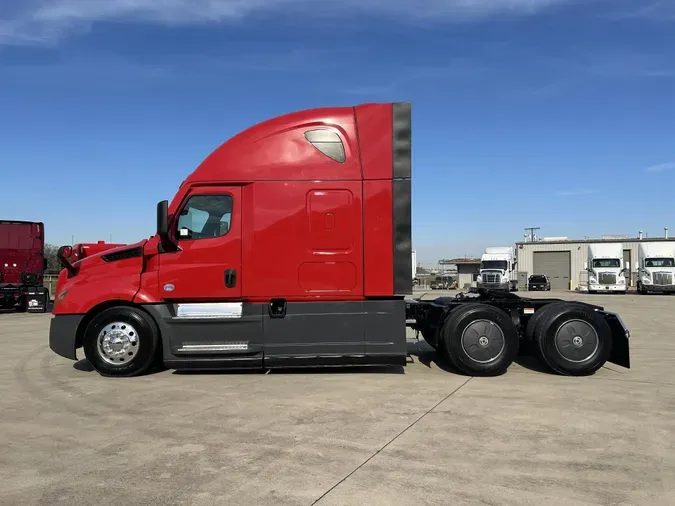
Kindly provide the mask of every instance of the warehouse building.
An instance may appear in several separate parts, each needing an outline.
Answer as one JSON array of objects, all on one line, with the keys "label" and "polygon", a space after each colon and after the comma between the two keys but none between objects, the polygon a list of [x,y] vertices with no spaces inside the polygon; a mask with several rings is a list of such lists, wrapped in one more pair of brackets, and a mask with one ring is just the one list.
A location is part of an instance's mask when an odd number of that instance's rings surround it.
[{"label": "warehouse building", "polygon": [[457,258],[450,260],[446,260],[446,262],[456,265],[457,273],[457,285],[459,289],[464,289],[472,284],[472,282],[475,282],[480,270],[480,265],[481,261],[480,258]]},{"label": "warehouse building", "polygon": [[629,262],[631,274],[630,286],[636,286],[637,274],[635,264],[638,259],[638,243],[643,242],[662,242],[667,241],[675,243],[675,239],[666,237],[656,238],[640,237],[605,237],[598,239],[570,240],[566,238],[546,238],[532,242],[516,242],[517,265],[520,288],[526,289],[528,277],[533,274],[545,273],[550,279],[552,289],[573,290],[586,288],[587,274],[585,268],[588,258],[588,244],[595,243],[621,243],[623,247],[624,264]]}]

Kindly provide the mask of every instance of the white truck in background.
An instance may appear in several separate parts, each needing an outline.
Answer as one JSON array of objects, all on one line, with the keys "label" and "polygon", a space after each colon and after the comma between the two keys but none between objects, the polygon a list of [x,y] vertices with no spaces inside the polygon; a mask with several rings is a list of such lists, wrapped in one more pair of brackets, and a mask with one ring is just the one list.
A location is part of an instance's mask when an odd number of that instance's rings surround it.
[{"label": "white truck in background", "polygon": [[588,293],[607,292],[613,292],[626,293],[627,289],[627,285],[625,273],[629,271],[630,265],[623,265],[623,245],[620,243],[596,243],[588,245],[588,260],[586,265],[586,269],[588,273]]},{"label": "white truck in background", "polygon": [[488,247],[482,255],[480,269],[476,284],[478,288],[487,288],[495,290],[518,291],[518,278],[516,268],[516,262],[515,249],[512,247]]},{"label": "white truck in background", "polygon": [[674,278],[675,278],[675,244],[671,242],[656,242],[654,243],[640,243],[638,247],[638,261],[636,265],[636,269],[638,273],[637,290],[639,294],[646,294],[650,292],[672,293],[675,292]]}]

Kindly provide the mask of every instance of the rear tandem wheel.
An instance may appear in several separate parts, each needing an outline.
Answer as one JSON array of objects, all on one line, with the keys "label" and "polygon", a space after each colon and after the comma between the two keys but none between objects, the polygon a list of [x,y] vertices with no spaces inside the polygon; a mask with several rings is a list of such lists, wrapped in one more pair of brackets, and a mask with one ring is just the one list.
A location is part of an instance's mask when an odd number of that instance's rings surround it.
[{"label": "rear tandem wheel", "polygon": [[485,304],[476,303],[458,307],[451,312],[441,328],[439,348],[444,355],[456,368],[467,375],[482,376],[492,376],[503,374],[515,359],[518,352],[519,338],[517,329],[509,316],[504,312],[492,306]]},{"label": "rear tandem wheel", "polygon": [[612,348],[612,331],[604,317],[590,308],[580,304],[571,302],[554,303],[540,310],[539,318],[535,321],[536,312],[526,330],[526,337],[532,338],[539,358],[554,371],[562,375],[579,376],[592,374],[605,364],[610,356]]}]

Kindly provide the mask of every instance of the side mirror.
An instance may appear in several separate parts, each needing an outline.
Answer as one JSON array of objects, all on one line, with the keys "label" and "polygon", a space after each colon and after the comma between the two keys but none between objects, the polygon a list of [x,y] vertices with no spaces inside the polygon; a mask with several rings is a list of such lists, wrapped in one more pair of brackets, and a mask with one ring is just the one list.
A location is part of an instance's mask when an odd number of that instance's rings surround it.
[{"label": "side mirror", "polygon": [[639,269],[639,261],[636,261],[635,264],[635,270],[638,271]]},{"label": "side mirror", "polygon": [[628,270],[630,269],[630,264],[627,260],[625,263],[625,269]]},{"label": "side mirror", "polygon": [[161,238],[168,237],[168,201],[164,200],[157,203],[157,235]]},{"label": "side mirror", "polygon": [[57,257],[59,261],[63,268],[64,268],[68,271],[70,275],[74,275],[76,273],[76,269],[73,266],[69,261],[68,258],[70,258],[72,254],[72,246],[61,246],[57,251]]},{"label": "side mirror", "polygon": [[584,269],[587,270],[588,270],[588,263],[586,262],[584,262]]},{"label": "side mirror", "polygon": [[157,234],[160,240],[161,244],[165,251],[177,251],[177,246],[170,238],[168,230],[168,200],[162,200],[157,205]]},{"label": "side mirror", "polygon": [[48,267],[48,261],[45,257],[43,260],[43,271],[46,271]]}]

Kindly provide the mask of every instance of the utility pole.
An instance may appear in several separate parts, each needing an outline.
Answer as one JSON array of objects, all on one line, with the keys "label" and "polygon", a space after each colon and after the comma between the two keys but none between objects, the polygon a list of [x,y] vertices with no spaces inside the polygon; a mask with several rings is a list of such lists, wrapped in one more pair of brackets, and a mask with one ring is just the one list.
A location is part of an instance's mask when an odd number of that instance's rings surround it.
[{"label": "utility pole", "polygon": [[524,229],[529,232],[528,237],[528,242],[534,242],[535,232],[535,231],[540,229],[540,227],[529,227]]}]

